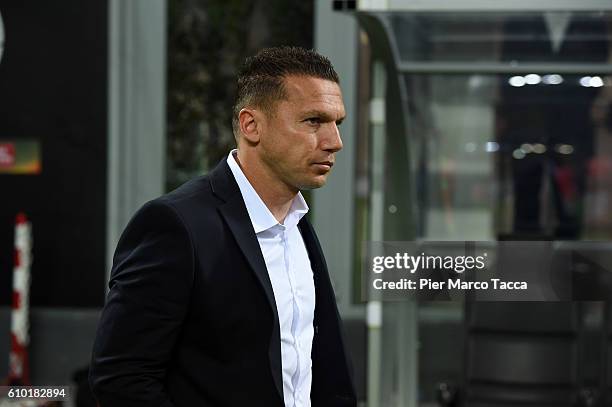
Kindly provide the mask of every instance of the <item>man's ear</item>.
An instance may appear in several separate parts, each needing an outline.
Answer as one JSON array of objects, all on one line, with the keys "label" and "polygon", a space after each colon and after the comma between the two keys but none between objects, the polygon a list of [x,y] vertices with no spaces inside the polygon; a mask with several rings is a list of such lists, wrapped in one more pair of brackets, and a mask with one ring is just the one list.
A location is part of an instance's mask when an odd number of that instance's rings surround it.
[{"label": "man's ear", "polygon": [[251,143],[256,144],[260,141],[260,137],[261,127],[262,123],[260,123],[261,117],[261,112],[251,108],[244,108],[240,110],[238,117],[240,129],[240,131],[245,140]]}]

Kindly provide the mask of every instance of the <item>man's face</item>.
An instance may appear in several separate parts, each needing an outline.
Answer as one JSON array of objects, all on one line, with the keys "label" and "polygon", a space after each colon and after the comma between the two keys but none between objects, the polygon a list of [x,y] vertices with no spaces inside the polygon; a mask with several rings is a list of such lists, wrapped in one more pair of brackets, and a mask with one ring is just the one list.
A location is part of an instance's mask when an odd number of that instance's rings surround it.
[{"label": "man's face", "polygon": [[323,186],[335,162],[335,154],[343,147],[338,127],[346,115],[339,86],[335,82],[307,76],[289,76],[284,79],[287,98],[276,102],[262,122],[260,141],[258,152],[260,160],[280,181],[293,190],[306,190]]}]

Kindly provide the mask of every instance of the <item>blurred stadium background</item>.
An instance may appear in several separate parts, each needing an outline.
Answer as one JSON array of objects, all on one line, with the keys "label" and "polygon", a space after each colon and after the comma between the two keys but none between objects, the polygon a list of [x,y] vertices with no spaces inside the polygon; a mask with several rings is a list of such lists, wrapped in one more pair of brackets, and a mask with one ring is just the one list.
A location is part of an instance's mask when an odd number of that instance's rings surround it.
[{"label": "blurred stadium background", "polygon": [[460,301],[376,303],[364,301],[362,279],[364,242],[384,240],[552,241],[559,252],[571,250],[575,243],[596,241],[595,252],[611,254],[612,218],[612,3],[606,0],[544,0],[540,1],[430,0],[305,1],[295,0],[62,0],[58,2],[0,0],[0,378],[9,379],[16,215],[25,212],[32,226],[32,255],[27,354],[31,385],[72,385],[74,390],[66,406],[93,406],[86,379],[94,331],[103,301],[112,251],[127,220],[141,204],[212,168],[234,144],[230,123],[235,74],[241,61],[264,46],[297,45],[316,49],[331,59],[340,75],[348,117],[341,129],[345,145],[327,187],[308,194],[314,224],[326,253],[355,366],[355,382],[363,406],[537,406],[612,405],[612,327],[606,272],[589,263],[575,263],[572,269],[604,292],[599,301],[538,304],[485,304]]}]

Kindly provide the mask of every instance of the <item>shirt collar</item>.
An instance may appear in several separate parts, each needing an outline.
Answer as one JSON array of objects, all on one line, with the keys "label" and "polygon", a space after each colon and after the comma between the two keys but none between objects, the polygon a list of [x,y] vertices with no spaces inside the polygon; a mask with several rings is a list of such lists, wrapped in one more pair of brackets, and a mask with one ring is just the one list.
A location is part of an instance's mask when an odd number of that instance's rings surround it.
[{"label": "shirt collar", "polygon": [[304,215],[308,212],[309,208],[300,191],[293,200],[283,225],[279,223],[259,196],[246,177],[236,160],[234,156],[237,152],[237,149],[233,149],[228,155],[227,162],[239,187],[255,232],[257,234],[278,225],[283,228],[290,229],[296,225]]}]

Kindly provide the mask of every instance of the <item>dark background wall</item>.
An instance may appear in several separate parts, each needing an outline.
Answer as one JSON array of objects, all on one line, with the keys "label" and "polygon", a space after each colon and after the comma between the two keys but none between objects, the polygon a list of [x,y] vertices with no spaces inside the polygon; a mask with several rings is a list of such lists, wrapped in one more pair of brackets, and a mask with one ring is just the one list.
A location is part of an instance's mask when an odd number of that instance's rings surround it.
[{"label": "dark background wall", "polygon": [[41,144],[42,171],[40,175],[0,175],[0,305],[9,305],[12,283],[14,218],[17,212],[24,211],[32,221],[34,239],[31,294],[31,306],[98,307],[103,304],[105,269],[107,95],[107,0],[65,0],[58,2],[15,0],[0,0],[0,12],[4,21],[5,35],[4,53],[0,62],[0,140],[37,139]]}]

